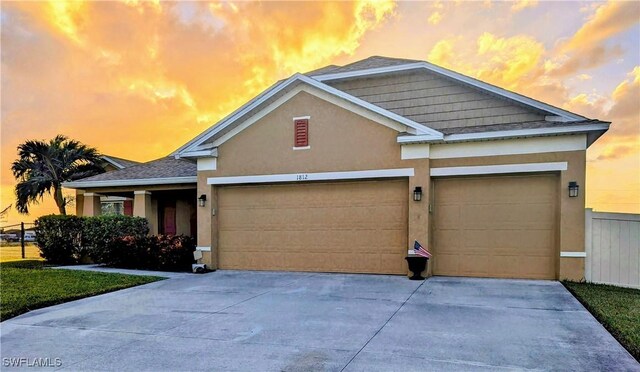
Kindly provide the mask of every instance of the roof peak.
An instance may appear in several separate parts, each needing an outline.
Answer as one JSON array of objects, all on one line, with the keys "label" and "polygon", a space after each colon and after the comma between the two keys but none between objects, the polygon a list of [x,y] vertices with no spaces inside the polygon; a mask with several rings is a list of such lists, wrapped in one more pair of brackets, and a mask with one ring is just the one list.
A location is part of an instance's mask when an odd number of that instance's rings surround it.
[{"label": "roof peak", "polygon": [[374,55],[361,60],[355,61],[342,66],[330,65],[311,71],[305,74],[311,76],[332,73],[337,73],[354,71],[385,67],[421,62],[426,62],[421,60],[399,58]]}]

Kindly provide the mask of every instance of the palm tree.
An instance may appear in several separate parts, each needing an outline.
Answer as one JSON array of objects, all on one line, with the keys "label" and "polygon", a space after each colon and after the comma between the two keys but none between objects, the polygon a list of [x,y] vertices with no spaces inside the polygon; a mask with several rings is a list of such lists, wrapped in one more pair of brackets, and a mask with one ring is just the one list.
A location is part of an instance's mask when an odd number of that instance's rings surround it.
[{"label": "palm tree", "polygon": [[53,195],[60,214],[66,214],[66,206],[69,201],[62,193],[62,182],[75,180],[104,172],[104,168],[100,167],[101,156],[95,148],[88,147],[80,142],[68,139],[65,135],[58,135],[48,142],[37,140],[29,140],[17,146],[19,158],[12,163],[12,172],[18,182],[15,188],[16,200],[16,208],[20,213],[27,214],[29,205],[39,203],[46,192]]}]

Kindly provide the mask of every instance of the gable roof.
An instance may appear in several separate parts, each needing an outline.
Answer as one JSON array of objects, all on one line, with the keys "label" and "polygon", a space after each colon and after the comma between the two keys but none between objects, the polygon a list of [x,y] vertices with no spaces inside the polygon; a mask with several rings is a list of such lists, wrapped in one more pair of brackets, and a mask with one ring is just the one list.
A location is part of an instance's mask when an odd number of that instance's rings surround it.
[{"label": "gable roof", "polygon": [[573,121],[584,120],[588,118],[582,116],[554,106],[482,81],[471,77],[436,65],[425,61],[409,60],[376,56],[341,67],[326,73],[314,74],[312,78],[323,82],[360,77],[364,77],[403,71],[418,70],[422,69],[430,71],[439,75],[459,82],[463,84],[523,105],[536,109],[547,112],[552,115],[557,115],[565,121]]},{"label": "gable roof", "polygon": [[[171,156],[180,157],[217,156],[212,152],[216,145],[207,142],[223,136],[251,118],[270,103],[282,97],[300,84],[305,84],[328,94],[403,125],[408,129],[403,138],[414,136],[419,137],[421,141],[436,142],[448,140],[443,131],[434,129],[331,86],[325,83],[357,78],[372,77],[378,75],[425,70],[487,94],[492,95],[530,109],[543,115],[542,120],[533,122],[511,123],[502,124],[506,130],[528,129],[534,136],[540,131],[546,133],[545,128],[553,128],[553,133],[560,133],[572,123],[580,123],[588,131],[592,131],[594,140],[607,130],[609,123],[600,121],[595,122],[588,118],[456,72],[424,61],[377,56],[373,56],[363,60],[342,66],[331,65],[303,74],[296,73],[288,79],[279,81],[238,109],[173,152]],[[492,130],[491,125],[473,127],[478,133]],[[566,133],[575,132],[575,128],[569,128]],[[472,131],[460,127],[459,131]],[[470,141],[473,136],[469,134]]]},{"label": "gable roof", "polygon": [[[365,59],[342,66],[331,65],[308,73],[305,75],[314,76],[328,74],[345,73],[355,71],[367,70],[377,68],[385,68],[393,66],[403,65],[422,62],[423,61],[408,59],[394,58],[379,56],[372,56]],[[329,67],[333,68],[326,70]]]},{"label": "gable roof", "polygon": [[438,131],[423,125],[407,118],[375,105],[302,74],[296,73],[288,79],[278,82],[225,118],[173,152],[172,155],[176,156],[180,156],[186,153],[201,150],[198,146],[215,136],[222,133],[228,132],[230,127],[237,126],[243,118],[246,119],[257,112],[256,110],[265,106],[276,99],[281,97],[289,90],[297,85],[302,84],[312,87],[330,95],[348,102],[370,112],[381,116],[405,126],[415,134],[425,135],[434,139],[440,139],[444,136]]},{"label": "gable roof", "polygon": [[69,188],[84,188],[108,186],[125,186],[188,183],[193,183],[197,182],[197,167],[195,162],[185,159],[177,159],[173,157],[165,157],[144,163],[140,163],[126,168],[100,174],[75,181],[63,183],[63,186]]},{"label": "gable roof", "polygon": [[134,165],[140,164],[140,162],[108,155],[102,155],[101,158],[108,163],[119,169],[123,169]]}]

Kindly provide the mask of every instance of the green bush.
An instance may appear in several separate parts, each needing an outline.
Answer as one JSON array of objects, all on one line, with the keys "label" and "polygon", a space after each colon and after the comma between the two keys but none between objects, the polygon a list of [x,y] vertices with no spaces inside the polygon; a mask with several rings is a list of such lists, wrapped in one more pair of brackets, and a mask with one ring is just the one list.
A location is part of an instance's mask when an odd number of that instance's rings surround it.
[{"label": "green bush", "polygon": [[148,222],[145,218],[116,215],[111,215],[88,217],[57,215],[39,217],[35,222],[36,228],[36,244],[40,249],[42,257],[52,264],[62,265],[77,264],[83,257],[88,256],[94,263],[103,263],[107,259],[103,256],[107,253],[109,243],[114,239],[128,236],[135,237],[145,237],[149,231]]},{"label": "green bush", "polygon": [[84,218],[84,226],[82,234],[82,243],[83,249],[81,253],[87,255],[94,263],[102,263],[107,259],[105,256],[110,242],[114,239],[128,236],[137,238],[146,236],[149,232],[148,222],[145,218],[120,215],[101,215],[103,216],[88,217]]},{"label": "green bush", "polygon": [[105,252],[102,263],[112,266],[124,268],[169,271],[187,271],[191,270],[191,265],[194,261],[193,254],[195,250],[195,240],[191,237],[180,235],[176,236],[162,235],[157,236],[152,236],[136,237],[130,236],[117,238],[110,241]]},{"label": "green bush", "polygon": [[50,263],[54,264],[65,265],[77,263],[80,256],[81,238],[83,227],[83,221],[82,217],[62,215],[49,215],[40,217],[35,221],[36,243],[41,252],[41,256]]}]

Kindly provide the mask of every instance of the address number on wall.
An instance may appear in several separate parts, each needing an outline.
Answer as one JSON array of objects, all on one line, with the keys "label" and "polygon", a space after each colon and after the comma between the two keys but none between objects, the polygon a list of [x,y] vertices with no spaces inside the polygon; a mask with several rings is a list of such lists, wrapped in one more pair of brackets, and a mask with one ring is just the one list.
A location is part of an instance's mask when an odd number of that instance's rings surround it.
[{"label": "address number on wall", "polygon": [[306,180],[308,179],[308,174],[298,174],[297,173],[296,178],[297,181]]}]

